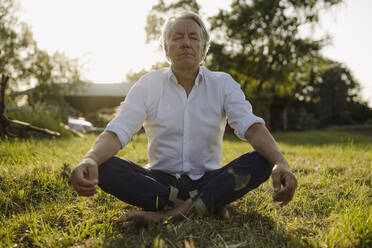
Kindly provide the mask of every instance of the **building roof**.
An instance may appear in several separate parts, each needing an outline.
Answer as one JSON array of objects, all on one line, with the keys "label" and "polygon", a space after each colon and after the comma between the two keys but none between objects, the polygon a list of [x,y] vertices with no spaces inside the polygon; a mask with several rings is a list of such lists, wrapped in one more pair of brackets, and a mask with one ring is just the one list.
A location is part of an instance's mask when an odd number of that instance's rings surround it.
[{"label": "building roof", "polygon": [[85,83],[73,90],[68,91],[65,96],[105,96],[105,97],[109,96],[122,97],[126,96],[133,83],[127,83],[101,83],[100,84],[94,83]]}]

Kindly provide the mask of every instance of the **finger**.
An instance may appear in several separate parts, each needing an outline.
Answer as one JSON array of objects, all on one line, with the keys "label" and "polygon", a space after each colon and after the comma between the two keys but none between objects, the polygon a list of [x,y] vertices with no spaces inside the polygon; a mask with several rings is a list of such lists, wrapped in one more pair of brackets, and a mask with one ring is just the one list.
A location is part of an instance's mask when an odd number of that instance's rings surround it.
[{"label": "finger", "polygon": [[277,201],[282,202],[281,206],[283,206],[289,203],[292,199],[294,195],[295,190],[297,186],[297,181],[294,176],[293,174],[289,173],[283,176],[283,184],[285,185],[282,189],[273,196],[274,201]]},{"label": "finger", "polygon": [[89,191],[85,192],[78,192],[80,196],[92,196],[98,192],[96,191]]},{"label": "finger", "polygon": [[81,185],[87,187],[94,186],[95,184],[91,181],[84,178],[80,178],[79,183]]},{"label": "finger", "polygon": [[295,177],[292,173],[288,173],[284,175],[285,184],[285,188],[284,186],[285,192],[289,192],[287,193],[291,196],[291,200],[297,187],[297,181]]},{"label": "finger", "polygon": [[288,199],[290,194],[289,193],[289,192],[284,190],[284,187],[281,191],[273,195],[275,196],[273,197],[275,201],[284,201]]},{"label": "finger", "polygon": [[79,191],[92,191],[96,190],[96,187],[94,186],[87,187],[78,185],[76,185],[76,189]]},{"label": "finger", "polygon": [[77,187],[76,190],[77,191],[79,195],[88,196],[95,195],[93,194],[97,193],[97,189],[94,187]]},{"label": "finger", "polygon": [[93,183],[86,179],[85,178],[84,174],[88,172],[88,168],[87,167],[83,167],[79,166],[80,167],[76,167],[72,173],[71,177],[73,185],[84,186],[85,186],[87,187],[95,185]]},{"label": "finger", "polygon": [[291,194],[287,194],[282,201],[283,202],[279,205],[282,207],[283,207],[289,203],[293,198],[293,194],[295,193],[289,193]]},{"label": "finger", "polygon": [[89,166],[88,169],[88,175],[89,173],[88,179],[94,184],[98,184],[98,170],[97,166]]},{"label": "finger", "polygon": [[272,179],[274,191],[276,193],[280,191],[281,189],[281,177],[279,173],[273,172],[272,175]]},{"label": "finger", "polygon": [[288,198],[288,194],[281,192],[277,192],[279,193],[274,194],[273,199],[276,202],[282,202],[287,200]]},{"label": "finger", "polygon": [[92,181],[88,180],[83,177],[76,177],[75,180],[75,184],[79,186],[86,187],[93,187],[95,185]]}]

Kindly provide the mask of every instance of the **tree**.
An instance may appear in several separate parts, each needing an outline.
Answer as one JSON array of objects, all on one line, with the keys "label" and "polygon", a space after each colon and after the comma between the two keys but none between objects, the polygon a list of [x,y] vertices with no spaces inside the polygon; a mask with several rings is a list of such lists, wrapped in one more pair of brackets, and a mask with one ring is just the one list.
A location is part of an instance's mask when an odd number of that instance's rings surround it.
[{"label": "tree", "polygon": [[199,14],[200,7],[196,0],[179,0],[175,2],[165,3],[165,0],[158,0],[157,4],[153,6],[148,15],[145,29],[146,33],[146,41],[147,43],[151,42],[155,40],[159,40],[161,34],[162,28],[166,20],[167,16],[181,11],[192,11]]},{"label": "tree", "polygon": [[32,64],[28,69],[32,75],[32,79],[36,85],[33,89],[31,94],[34,101],[44,103],[53,101],[57,103],[63,103],[63,97],[64,93],[77,88],[81,82],[80,77],[80,68],[77,60],[72,60],[62,53],[56,52],[55,54],[51,55],[42,50],[38,50],[37,53],[32,56]]},{"label": "tree", "polygon": [[[290,99],[294,98],[295,93],[299,90],[300,78],[303,73],[303,68],[312,61],[320,57],[319,51],[327,42],[327,37],[318,40],[314,40],[308,37],[302,37],[299,30],[303,26],[317,24],[319,11],[341,3],[343,0],[303,0],[299,1],[287,0],[254,0],[250,1],[234,0],[231,5],[231,10],[220,10],[218,14],[209,18],[214,39],[211,45],[207,59],[206,65],[213,70],[228,72],[240,83],[247,96],[253,103],[255,107],[255,112],[270,121],[270,105],[275,97]],[[158,40],[165,16],[171,12],[182,10],[192,10],[198,14],[200,8],[196,1],[177,1],[167,4],[161,0],[153,7],[148,16],[146,29],[148,41]]]},{"label": "tree", "polygon": [[126,75],[126,81],[129,82],[135,82],[139,80],[142,76],[146,74],[150,71],[158,70],[165,67],[169,66],[168,62],[164,61],[162,62],[158,62],[153,65],[149,71],[144,69],[141,70],[137,72],[129,71]]},{"label": "tree", "polygon": [[211,45],[208,64],[212,69],[227,71],[241,83],[243,89],[256,106],[260,106],[260,114],[269,119],[268,110],[273,97],[290,98],[294,95],[297,83],[297,74],[303,66],[319,56],[319,52],[325,43],[327,39],[314,40],[310,38],[302,37],[299,30],[303,26],[317,24],[319,11],[342,2],[335,0],[306,0],[302,1],[282,0],[274,0],[270,1],[260,0],[246,1],[234,0],[231,5],[231,10],[220,10],[216,16],[210,18],[211,28],[217,39]]},{"label": "tree", "polygon": [[[37,45],[27,24],[20,22],[16,15],[18,8],[14,0],[0,0],[0,72],[1,76],[9,77],[9,90],[15,90],[22,86],[37,86],[33,93],[36,101],[41,101],[53,97],[61,96],[62,93],[60,83],[77,83],[80,82],[80,67],[77,60],[73,60],[58,52],[51,56],[46,52],[38,48]],[[59,97],[59,103],[63,103],[61,97]],[[70,84],[71,87],[76,87],[72,84]]]},{"label": "tree", "polygon": [[14,15],[17,9],[16,3],[12,0],[1,0],[0,15],[0,73],[9,77],[12,81],[11,86],[15,87],[15,84],[21,81],[27,82],[28,77],[30,77],[30,73],[27,67],[30,63],[30,59],[36,48],[36,43],[33,39],[32,34],[29,28],[25,23],[21,23]]},{"label": "tree", "polygon": [[358,81],[353,76],[349,69],[343,64],[330,60],[326,60],[311,70],[308,85],[302,93],[302,99],[310,103],[314,106],[312,109],[313,113],[319,120],[321,125],[333,125],[348,124],[361,123],[367,120],[371,114],[367,104],[361,100],[361,87]]}]

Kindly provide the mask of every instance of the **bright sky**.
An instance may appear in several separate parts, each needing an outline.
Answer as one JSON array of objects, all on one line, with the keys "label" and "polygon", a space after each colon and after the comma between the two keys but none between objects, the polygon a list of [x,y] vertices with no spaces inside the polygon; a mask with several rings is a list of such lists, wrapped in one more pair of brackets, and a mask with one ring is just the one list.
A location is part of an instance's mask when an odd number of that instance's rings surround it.
[{"label": "bright sky", "polygon": [[[21,19],[30,25],[36,41],[41,49],[45,49],[51,53],[58,51],[64,52],[69,57],[78,58],[85,67],[83,74],[86,79],[98,83],[111,83],[124,81],[126,73],[130,70],[138,71],[144,68],[148,69],[157,61],[163,60],[163,54],[158,49],[157,44],[145,44],[146,37],[144,29],[148,12],[158,0],[139,0],[133,1],[111,0],[20,0],[21,6]],[[372,107],[372,30],[370,26],[372,22],[372,0],[345,0],[345,4],[323,15],[321,19],[321,29],[316,30],[314,36],[327,32],[333,36],[333,44],[323,49],[323,54],[332,59],[345,63],[352,71],[356,79],[362,84],[364,97]],[[231,1],[227,0],[198,0],[202,8],[202,13],[205,17],[215,14],[219,8],[228,8]]]}]

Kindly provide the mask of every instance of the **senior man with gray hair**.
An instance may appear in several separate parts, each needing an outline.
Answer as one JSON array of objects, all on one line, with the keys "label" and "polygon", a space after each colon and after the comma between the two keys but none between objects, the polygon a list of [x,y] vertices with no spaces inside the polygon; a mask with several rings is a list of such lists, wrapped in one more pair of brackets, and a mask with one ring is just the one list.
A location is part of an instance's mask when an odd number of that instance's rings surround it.
[{"label": "senior man with gray hair", "polygon": [[[73,187],[81,196],[93,196],[96,192],[96,185],[106,192],[127,203],[144,209],[125,214],[122,220],[138,222],[161,221],[171,217],[183,217],[192,209],[201,214],[220,212],[227,204],[238,199],[267,180],[272,175],[274,190],[274,200],[287,204],[292,198],[297,186],[297,182],[275,141],[265,126],[263,120],[252,113],[252,107],[246,99],[237,82],[228,74],[221,72],[213,72],[200,65],[206,55],[209,45],[209,35],[204,24],[198,15],[191,13],[183,13],[169,18],[163,28],[162,43],[170,67],[148,73],[136,82],[121,105],[115,118],[109,123],[92,148],[73,171],[71,176]],[[149,164],[144,167],[114,156],[119,150],[127,145],[132,137],[143,125],[148,139],[148,148]],[[238,138],[250,142],[255,151],[244,154],[220,168],[223,135],[227,119]]]}]

